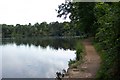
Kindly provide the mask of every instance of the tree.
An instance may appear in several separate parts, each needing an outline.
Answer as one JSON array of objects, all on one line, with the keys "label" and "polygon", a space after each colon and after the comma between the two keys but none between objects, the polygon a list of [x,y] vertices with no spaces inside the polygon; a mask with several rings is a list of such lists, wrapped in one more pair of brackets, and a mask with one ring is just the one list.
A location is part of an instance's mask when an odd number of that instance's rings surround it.
[{"label": "tree", "polygon": [[57,11],[58,13],[58,17],[66,16],[65,17],[65,19],[70,12],[70,18],[72,23],[76,25],[74,26],[78,25],[76,26],[80,28],[80,31],[87,33],[85,34],[90,34],[91,33],[92,35],[93,29],[93,25],[96,20],[94,13],[94,9],[95,3],[89,3],[85,2],[79,3],[75,2],[77,3],[72,3],[68,1],[69,2],[63,3],[59,6]]}]

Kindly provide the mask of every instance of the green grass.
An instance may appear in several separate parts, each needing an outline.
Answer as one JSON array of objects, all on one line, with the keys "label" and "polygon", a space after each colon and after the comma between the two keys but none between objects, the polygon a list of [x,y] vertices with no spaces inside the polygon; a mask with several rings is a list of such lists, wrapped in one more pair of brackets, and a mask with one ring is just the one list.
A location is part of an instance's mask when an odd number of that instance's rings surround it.
[{"label": "green grass", "polygon": [[81,40],[79,40],[76,45],[76,54],[75,52],[76,56],[76,59],[75,60],[71,60],[70,58],[69,65],[72,69],[73,68],[77,68],[77,66],[81,64],[83,62],[84,52],[84,47],[82,43],[81,44]]},{"label": "green grass", "polygon": [[110,74],[112,70],[113,58],[109,56],[108,52],[102,49],[101,45],[98,43],[94,43],[96,42],[93,43],[95,48],[99,54],[101,58],[101,64],[100,68],[97,73],[96,76],[97,79],[95,80],[107,80],[112,79],[111,74]]}]

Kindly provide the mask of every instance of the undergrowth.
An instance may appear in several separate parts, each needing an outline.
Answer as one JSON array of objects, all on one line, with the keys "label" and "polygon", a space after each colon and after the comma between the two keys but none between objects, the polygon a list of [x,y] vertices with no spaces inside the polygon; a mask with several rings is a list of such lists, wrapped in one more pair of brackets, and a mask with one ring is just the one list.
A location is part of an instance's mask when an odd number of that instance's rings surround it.
[{"label": "undergrowth", "polygon": [[70,58],[69,65],[69,66],[73,68],[77,68],[77,66],[83,62],[84,52],[84,47],[80,40],[79,40],[77,44],[76,45],[76,53],[75,51],[76,56],[75,60],[71,60]]},{"label": "undergrowth", "polygon": [[114,60],[114,56],[112,56],[109,54],[108,53],[110,52],[108,52],[101,47],[100,43],[94,43],[96,42],[93,43],[96,49],[100,56],[102,61],[101,60],[101,65],[99,70],[98,71],[96,75],[96,79],[94,80],[119,80],[118,76],[117,78],[112,76],[114,73],[115,68],[114,63],[115,63]]}]

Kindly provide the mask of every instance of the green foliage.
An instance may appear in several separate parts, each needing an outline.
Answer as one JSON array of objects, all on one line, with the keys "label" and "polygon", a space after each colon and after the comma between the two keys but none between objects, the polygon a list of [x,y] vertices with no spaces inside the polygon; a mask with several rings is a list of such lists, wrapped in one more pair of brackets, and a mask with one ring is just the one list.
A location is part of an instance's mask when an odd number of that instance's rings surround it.
[{"label": "green foliage", "polygon": [[84,51],[84,48],[80,40],[78,42],[77,40],[76,47],[76,54],[75,52],[76,56],[76,59],[75,60],[71,60],[71,58],[68,65],[71,67],[76,68],[79,64],[80,66],[80,64],[83,60],[84,53],[83,55]]},{"label": "green foliage", "polygon": [[[106,80],[114,78],[116,78],[115,76],[111,76],[114,74],[113,70],[111,66],[112,66],[114,62],[113,63],[114,56],[112,55],[113,56],[112,58],[110,54],[107,54],[109,53],[104,50],[103,49],[99,43],[94,43],[94,45],[98,53],[100,54],[102,61],[100,68],[98,71],[97,75],[96,76],[97,80]],[[113,79],[115,80],[117,79]]]},{"label": "green foliage", "polygon": [[13,38],[17,38],[32,37],[36,37],[51,36],[81,36],[81,33],[78,28],[72,28],[73,26],[74,25],[68,22],[58,23],[60,22],[52,22],[48,24],[45,22],[41,22],[43,23],[36,23],[33,25],[30,24],[30,23],[27,25],[23,25],[17,24],[14,26],[15,25],[10,25],[2,24],[2,37],[5,38],[11,37]]},{"label": "green foliage", "polygon": [[76,62],[76,60],[71,60],[70,58],[70,62],[69,60],[68,65],[70,66]]},{"label": "green foliage", "polygon": [[84,51],[83,45],[79,42],[78,41],[76,48],[76,60],[78,61],[83,59],[83,49]]},{"label": "green foliage", "polygon": [[82,50],[80,49],[79,48],[76,52],[76,59],[78,62],[81,58],[82,60],[82,54],[81,56]]},{"label": "green foliage", "polygon": [[118,65],[120,62],[118,55],[119,56],[120,56],[119,52],[120,46],[119,41],[120,43],[120,26],[119,28],[120,24],[120,2],[118,3],[114,3],[110,4],[106,3],[99,4],[101,3],[96,4],[95,10],[96,10],[98,11],[94,14],[96,14],[97,22],[96,22],[98,27],[97,32],[95,36],[96,42],[100,44],[98,45],[102,48],[99,50],[102,50],[101,54],[102,58],[102,64],[101,68],[97,77],[101,79],[102,77],[102,80],[104,80],[112,78],[118,78],[119,76],[119,68],[120,66]]},{"label": "green foliage", "polygon": [[[66,17],[67,14],[70,13],[71,24],[72,23],[74,24],[73,28],[76,28],[81,31],[88,35],[91,35],[95,37],[95,41],[101,46],[101,50],[105,51],[103,52],[105,53],[101,53],[103,61],[102,62],[102,68],[100,70],[99,77],[97,77],[101,80],[107,80],[111,78],[115,78],[114,80],[118,79],[119,78],[120,70],[119,72],[120,64],[120,58],[119,60],[120,52],[119,53],[120,45],[120,2],[112,3],[106,2],[108,3],[86,3],[83,2],[79,3],[72,3],[68,1],[67,3],[61,5],[58,10],[58,17],[61,17],[62,15]],[[77,55],[82,51],[78,49],[77,54]],[[77,59],[79,60],[79,56]],[[61,7],[62,6],[64,7]]]},{"label": "green foliage", "polygon": [[[85,2],[77,3],[72,3],[68,1],[65,2],[60,5],[59,6],[57,11],[58,13],[58,17],[62,17],[63,16],[66,18],[69,13],[70,13],[70,17],[71,21],[70,23],[68,22],[58,23],[60,22],[53,22],[49,24],[45,23],[47,22],[40,23],[42,24],[37,23],[33,25],[29,24],[30,25],[23,25],[17,24],[16,26],[10,25],[2,24],[2,36],[3,38],[10,37],[31,37],[51,36],[81,36],[86,37],[89,35],[91,35],[95,37],[95,41],[100,45],[102,51],[104,51],[105,52],[101,53],[103,61],[102,62],[102,68],[100,69],[99,78],[100,79],[105,80],[109,78],[115,78],[119,77],[120,71],[119,72],[120,65],[117,64],[120,64],[120,58],[119,60],[120,53],[119,48],[120,50],[120,2],[114,3],[89,3]],[[80,60],[82,56],[81,56],[83,48],[78,45],[78,48],[76,48],[76,60]],[[71,63],[75,62],[73,61],[69,62]],[[86,34],[85,36],[83,35]]]},{"label": "green foliage", "polygon": [[77,3],[72,3],[68,1],[66,3],[62,3],[58,8],[57,13],[58,11],[58,17],[66,16],[64,17],[66,18],[69,13],[70,13],[69,19],[70,18],[71,19],[71,23],[75,24],[74,25],[73,28],[77,28],[78,30],[87,34],[93,34],[93,30],[92,32],[93,28],[94,30],[96,29],[92,27],[94,26],[93,25],[96,20],[94,13],[94,9],[95,3],[84,2],[80,3],[76,2]]}]

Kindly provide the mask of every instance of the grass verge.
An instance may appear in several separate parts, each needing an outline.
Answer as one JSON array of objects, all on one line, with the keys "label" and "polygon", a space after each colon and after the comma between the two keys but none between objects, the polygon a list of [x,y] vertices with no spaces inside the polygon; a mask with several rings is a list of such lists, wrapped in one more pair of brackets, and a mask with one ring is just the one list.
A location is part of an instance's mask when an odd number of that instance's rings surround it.
[{"label": "grass verge", "polygon": [[112,73],[113,69],[112,71],[112,64],[114,63],[113,60],[115,58],[111,57],[110,56],[106,50],[103,50],[100,44],[100,43],[93,42],[93,44],[95,48],[99,54],[101,58],[101,65],[96,75],[96,79],[94,80],[115,80],[117,79],[113,79],[111,76],[113,74],[109,74]]},{"label": "grass verge", "polygon": [[81,64],[83,62],[84,52],[85,52],[84,47],[81,40],[79,40],[76,45],[76,54],[75,52],[76,56],[75,60],[71,60],[71,58],[69,62],[69,67],[72,68],[77,68],[77,66]]}]

